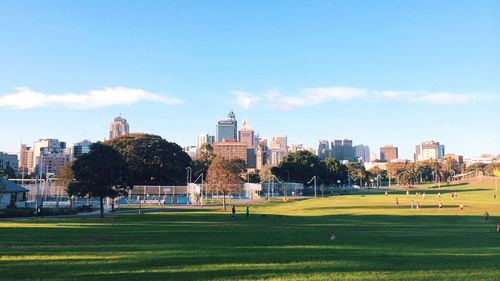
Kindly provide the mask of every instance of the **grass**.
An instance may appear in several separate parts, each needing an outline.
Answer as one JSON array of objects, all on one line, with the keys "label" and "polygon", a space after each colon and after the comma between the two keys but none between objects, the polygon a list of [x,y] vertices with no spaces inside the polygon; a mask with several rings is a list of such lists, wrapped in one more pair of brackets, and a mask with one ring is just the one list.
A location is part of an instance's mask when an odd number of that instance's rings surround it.
[{"label": "grass", "polygon": [[[213,208],[200,210],[164,211],[140,215],[132,214],[112,216],[103,220],[84,218],[23,220],[0,221],[0,279],[13,280],[286,280],[497,280],[500,275],[500,233],[494,232],[494,223],[500,222],[500,198],[493,200],[494,186],[486,181],[478,181],[469,184],[446,187],[440,190],[423,186],[427,199],[419,199],[414,195],[406,196],[406,191],[392,191],[386,196],[380,191],[352,195],[300,200],[285,203],[276,202],[251,205],[251,218],[245,219],[243,207],[238,207],[237,219],[232,220],[229,213]],[[419,200],[424,207],[419,210],[409,208],[410,199]],[[445,207],[442,211],[437,209],[438,191]],[[491,223],[485,223],[483,217],[484,210],[489,210]],[[335,232],[337,239],[332,242],[328,236],[329,232]],[[465,206],[464,212],[459,212],[458,206],[462,202]],[[458,192],[458,198],[452,199],[451,192]],[[395,205],[395,197],[399,197],[400,205]]]}]

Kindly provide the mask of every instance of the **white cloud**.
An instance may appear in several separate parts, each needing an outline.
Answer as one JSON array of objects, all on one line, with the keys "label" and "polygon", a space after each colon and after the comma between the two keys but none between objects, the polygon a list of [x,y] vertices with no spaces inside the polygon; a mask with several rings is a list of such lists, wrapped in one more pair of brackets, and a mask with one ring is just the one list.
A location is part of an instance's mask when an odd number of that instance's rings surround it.
[{"label": "white cloud", "polygon": [[472,101],[476,99],[477,97],[473,95],[463,94],[455,94],[444,92],[439,93],[425,93],[420,95],[416,95],[411,98],[412,102],[426,103],[437,104],[464,104]]},{"label": "white cloud", "polygon": [[0,96],[0,107],[9,107],[17,109],[27,109],[40,107],[57,106],[61,106],[70,108],[87,109],[118,105],[129,105],[144,101],[156,102],[171,105],[182,103],[181,99],[176,98],[149,92],[141,89],[135,89],[123,87],[107,87],[100,90],[92,90],[84,94],[67,93],[63,94],[49,94],[37,92],[25,87],[17,87],[15,93]]},{"label": "white cloud", "polygon": [[260,97],[251,93],[242,91],[233,91],[232,94],[236,97],[236,101],[242,108],[247,109],[257,103],[260,99]]},{"label": "white cloud", "polygon": [[[290,109],[300,107],[312,106],[330,102],[365,101],[394,102],[425,103],[435,105],[458,104],[463,104],[474,101],[491,99],[492,95],[476,94],[451,93],[447,92],[411,91],[400,91],[390,90],[378,91],[349,87],[320,87],[318,88],[305,88],[296,94],[288,95],[282,93],[277,89],[273,89],[266,92],[260,96],[271,108]],[[259,95],[246,92],[241,92],[248,96],[253,96],[252,105],[256,103],[259,99]]]},{"label": "white cloud", "polygon": [[367,95],[367,90],[362,89],[343,87],[330,87],[328,88],[307,88],[303,90],[298,94],[294,95],[284,95],[275,89],[267,92],[265,96],[270,103],[271,101],[271,106],[277,108],[289,109],[291,108],[316,105],[332,101],[345,101],[362,98]]}]

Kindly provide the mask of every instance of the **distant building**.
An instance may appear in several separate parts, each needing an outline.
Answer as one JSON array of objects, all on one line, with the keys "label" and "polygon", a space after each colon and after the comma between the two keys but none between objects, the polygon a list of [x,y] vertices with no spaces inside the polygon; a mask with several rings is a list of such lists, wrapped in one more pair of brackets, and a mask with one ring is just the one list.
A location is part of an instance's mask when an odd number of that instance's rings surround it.
[{"label": "distant building", "polygon": [[380,161],[383,162],[389,162],[391,161],[399,158],[398,153],[398,148],[392,145],[386,145],[380,148]]},{"label": "distant building", "polygon": [[69,161],[69,155],[65,155],[64,153],[42,153],[39,158],[39,162],[41,174],[44,175],[48,175],[53,174],[51,175],[59,176],[59,174],[61,167]]},{"label": "distant building", "polygon": [[234,112],[230,111],[228,114],[228,119],[224,120],[219,120],[216,127],[216,141],[218,142],[222,142],[223,140],[228,141],[237,141],[237,123]]},{"label": "distant building", "polygon": [[377,156],[375,152],[370,152],[370,162],[374,162],[378,160]]},{"label": "distant building", "polygon": [[288,152],[287,140],[287,136],[285,135],[276,135],[272,137],[270,147],[272,149],[276,149],[278,148],[282,150],[284,154],[284,156],[287,156]]},{"label": "distant building", "polygon": [[87,140],[83,140],[83,141],[76,143],[72,146],[69,152],[69,159],[72,160],[76,159],[80,156],[89,152],[90,150],[90,146],[92,143],[91,141]]},{"label": "distant building", "polygon": [[330,150],[329,141],[327,140],[320,140],[319,143],[318,148],[317,155],[319,159],[323,159],[327,158],[326,155],[328,150]]},{"label": "distant building", "polygon": [[197,143],[197,148],[199,152],[201,148],[204,144],[208,144],[212,145],[215,141],[215,136],[214,136],[207,134],[201,134],[198,136]]},{"label": "distant building", "polygon": [[30,172],[35,172],[37,167],[41,162],[41,156],[50,157],[50,154],[60,155],[64,156],[64,152],[66,147],[66,142],[62,142],[56,139],[41,139],[34,143],[31,152],[32,156],[28,154],[28,161],[30,165]]},{"label": "distant building", "polygon": [[269,152],[269,148],[267,144],[267,139],[264,139],[260,140],[257,146],[256,157],[256,169],[261,170],[264,166],[268,164]]},{"label": "distant building", "polygon": [[16,175],[17,175],[18,171],[18,156],[15,154],[9,154],[2,152],[0,152],[0,170],[4,170],[8,168],[9,167],[13,170]]},{"label": "distant building", "polygon": [[441,160],[445,154],[445,146],[439,143],[440,142],[430,141],[426,141],[421,143],[416,146],[416,152],[414,156],[415,163],[416,162],[428,160]]},{"label": "distant building", "polygon": [[187,154],[192,158],[190,159],[195,159],[197,157],[198,153],[198,151],[197,146],[186,146],[188,147],[184,147],[183,150]]},{"label": "distant building", "polygon": [[467,166],[469,166],[478,163],[486,164],[490,164],[494,162],[495,161],[495,157],[493,155],[489,154],[482,154],[477,157],[469,157],[464,159],[465,162]]},{"label": "distant building", "polygon": [[283,161],[283,160],[285,156],[285,152],[282,148],[276,147],[270,149],[270,159],[269,163],[271,166],[275,166],[279,165],[280,162]]},{"label": "distant building", "polygon": [[444,158],[450,158],[454,159],[457,163],[458,167],[460,167],[464,162],[464,157],[460,155],[454,154],[445,154]]},{"label": "distant building", "polygon": [[126,119],[122,118],[120,113],[120,115],[119,116],[113,119],[109,126],[109,139],[111,140],[117,137],[130,134],[129,129],[129,125]]},{"label": "distant building", "polygon": [[19,158],[18,173],[22,175],[27,174],[31,166],[29,161],[30,159],[32,163],[32,154],[31,147],[27,147],[27,145],[25,144],[21,144],[20,147],[19,154]]},{"label": "distant building", "polygon": [[340,161],[347,161],[351,162],[355,160],[355,152],[352,144],[352,140],[345,139],[343,140],[334,140],[331,145],[332,153],[333,153],[332,157]]},{"label": "distant building", "polygon": [[238,135],[238,141],[246,144],[248,148],[252,148],[256,147],[254,145],[255,137],[254,130],[252,129],[248,126],[246,121],[243,121],[242,127],[240,129]]},{"label": "distant building", "polygon": [[370,162],[370,149],[368,146],[362,145],[356,145],[358,146],[354,146],[355,155],[356,159],[361,159],[363,163]]},{"label": "distant building", "polygon": [[216,156],[222,157],[226,159],[234,159],[238,158],[244,160],[246,164],[247,162],[248,164],[247,153],[247,145],[244,143],[242,143],[234,141],[225,141],[221,142],[215,142],[213,145],[213,151]]}]

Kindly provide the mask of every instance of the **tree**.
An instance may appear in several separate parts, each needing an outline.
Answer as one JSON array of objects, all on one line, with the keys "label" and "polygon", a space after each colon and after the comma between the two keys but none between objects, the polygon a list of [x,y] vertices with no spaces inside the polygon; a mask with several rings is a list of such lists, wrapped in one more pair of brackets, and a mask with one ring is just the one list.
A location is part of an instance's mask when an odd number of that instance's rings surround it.
[{"label": "tree", "polygon": [[226,195],[230,194],[234,192],[240,192],[242,187],[241,180],[239,174],[242,172],[239,161],[229,160],[220,157],[216,157],[212,162],[208,170],[207,183],[207,191],[212,192],[221,192],[223,196],[223,207],[226,211]]},{"label": "tree", "polygon": [[130,183],[129,171],[126,162],[118,151],[114,150],[111,146],[100,143],[91,144],[89,153],[82,155],[72,164],[72,168],[76,181],[74,184],[70,184],[68,190],[70,195],[99,197],[100,207],[100,217],[104,218],[104,211],[103,204],[104,198],[109,196],[113,198],[119,194],[125,193]]},{"label": "tree", "polygon": [[[69,195],[69,189],[68,191],[69,186],[73,181],[74,183],[74,176],[71,166],[72,168],[72,163],[73,162],[69,161],[62,166],[60,168],[58,172],[58,181],[62,187],[63,186],[66,190]],[[73,206],[73,201],[71,197],[70,199],[70,208],[74,207]]]},{"label": "tree", "polygon": [[177,185],[185,184],[185,169],[191,165],[191,159],[182,149],[179,145],[167,141],[159,136],[146,134],[133,134],[126,136],[121,136],[105,143],[109,145],[120,153],[128,165],[134,185],[158,185],[162,184]]},{"label": "tree", "polygon": [[206,143],[207,144],[203,144],[200,148],[200,153],[199,157],[191,162],[191,166],[193,170],[193,176],[195,180],[199,175],[203,174],[207,176],[208,169],[210,165],[215,157],[215,155],[213,152],[213,148],[210,144]]},{"label": "tree", "polygon": [[298,152],[289,153],[279,165],[271,169],[272,173],[282,180],[286,181],[290,180],[290,181],[302,183],[305,185],[315,176],[318,176],[322,179],[326,178],[326,169],[323,163],[319,160],[317,156],[308,151],[296,151]]},{"label": "tree", "polygon": [[16,174],[14,170],[8,164],[5,169],[1,169],[0,172],[0,177],[3,177],[7,179],[12,178],[16,178]]},{"label": "tree", "polygon": [[341,163],[337,160],[332,158],[327,158],[323,160],[322,159],[323,166],[324,164],[326,174],[323,177],[325,181],[326,184],[337,184],[339,180],[342,182],[346,182],[347,180],[347,170],[346,166]]},{"label": "tree", "polygon": [[348,163],[346,166],[347,171],[348,171],[350,176],[355,179],[358,180],[360,180],[360,185],[361,187],[362,183],[367,181],[367,174],[363,164],[362,164],[358,162],[351,162],[353,163]]}]

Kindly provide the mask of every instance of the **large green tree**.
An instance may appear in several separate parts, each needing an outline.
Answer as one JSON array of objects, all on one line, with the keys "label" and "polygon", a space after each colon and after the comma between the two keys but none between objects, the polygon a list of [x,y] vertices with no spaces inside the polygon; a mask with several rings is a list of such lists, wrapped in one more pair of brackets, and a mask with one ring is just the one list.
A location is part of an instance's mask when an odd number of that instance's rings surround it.
[{"label": "large green tree", "polygon": [[83,155],[73,162],[72,167],[76,182],[68,186],[68,193],[72,195],[98,197],[100,204],[100,217],[103,218],[104,214],[103,202],[106,197],[111,197],[113,198],[119,194],[123,193],[128,189],[130,182],[129,171],[127,165],[122,156],[118,151],[114,150],[111,146],[100,143],[91,144],[89,153]]},{"label": "large green tree", "polygon": [[121,154],[128,165],[132,178],[133,184],[138,185],[184,185],[186,177],[186,168],[190,166],[191,162],[191,158],[184,152],[180,146],[175,143],[169,142],[157,135],[143,134],[133,134],[126,136],[122,136],[106,142]]},{"label": "large green tree", "polygon": [[272,173],[282,180],[287,181],[302,183],[305,185],[315,176],[319,177],[318,181],[321,181],[321,179],[325,178],[326,172],[325,165],[319,160],[317,156],[308,151],[296,151],[298,152],[289,153],[284,159],[278,166],[272,168]]},{"label": "large green tree", "polygon": [[208,144],[204,144],[200,147],[199,156],[199,157],[191,162],[191,166],[193,170],[193,178],[195,179],[202,174],[206,177],[207,175],[208,169],[215,158],[216,157],[214,153],[213,152],[213,148],[210,144],[206,143]]}]

